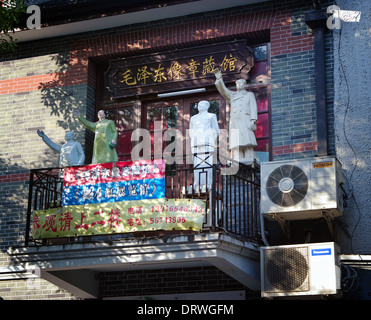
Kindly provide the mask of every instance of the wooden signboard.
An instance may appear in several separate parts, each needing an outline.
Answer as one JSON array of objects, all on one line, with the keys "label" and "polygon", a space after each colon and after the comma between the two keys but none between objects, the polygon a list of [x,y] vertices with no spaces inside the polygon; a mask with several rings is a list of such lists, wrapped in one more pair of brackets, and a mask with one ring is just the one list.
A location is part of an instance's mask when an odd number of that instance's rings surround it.
[{"label": "wooden signboard", "polygon": [[203,46],[184,49],[175,49],[167,52],[110,60],[109,67],[105,74],[105,83],[113,98],[121,98],[125,97],[192,89],[209,86],[214,84],[215,78],[212,71],[216,68],[221,69],[225,82],[232,81],[242,78],[248,79],[248,73],[253,65],[253,55],[246,45],[246,40],[240,40],[231,42],[207,45]]}]

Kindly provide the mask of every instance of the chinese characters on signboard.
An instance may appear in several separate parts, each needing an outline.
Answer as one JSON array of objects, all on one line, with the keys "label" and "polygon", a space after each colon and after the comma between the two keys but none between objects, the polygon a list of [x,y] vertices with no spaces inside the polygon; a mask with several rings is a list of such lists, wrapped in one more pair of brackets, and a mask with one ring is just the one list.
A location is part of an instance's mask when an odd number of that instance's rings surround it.
[{"label": "chinese characters on signboard", "polygon": [[231,53],[225,53],[222,62],[217,64],[214,55],[200,59],[198,61],[193,58],[189,60],[184,59],[179,61],[174,61],[150,65],[146,65],[123,69],[119,76],[119,82],[125,86],[129,86],[144,85],[152,83],[160,83],[168,81],[179,80],[199,77],[200,75],[204,76],[212,74],[213,71],[219,64],[223,71],[226,72],[235,71],[237,66],[236,64],[237,58]]},{"label": "chinese characters on signboard", "polygon": [[253,58],[252,54],[246,46],[246,40],[242,40],[226,43],[186,49],[174,50],[160,54],[154,54],[137,57],[128,57],[123,59],[111,60],[109,68],[105,75],[106,86],[114,98],[176,90],[180,90],[184,88],[190,89],[202,86],[212,85],[214,76],[213,71],[216,68],[221,69],[227,80],[229,76],[237,77],[236,75],[247,78],[249,71],[253,65]]}]

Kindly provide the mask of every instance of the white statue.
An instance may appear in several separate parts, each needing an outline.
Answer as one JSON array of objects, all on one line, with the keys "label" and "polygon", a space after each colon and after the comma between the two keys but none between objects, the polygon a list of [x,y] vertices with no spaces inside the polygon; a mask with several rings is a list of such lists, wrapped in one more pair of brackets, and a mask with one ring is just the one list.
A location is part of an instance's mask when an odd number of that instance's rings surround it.
[{"label": "white statue", "polygon": [[69,131],[66,132],[65,137],[66,143],[62,145],[55,144],[42,130],[37,130],[37,133],[48,146],[53,150],[60,153],[59,162],[59,167],[63,167],[81,165],[84,163],[85,157],[82,147],[80,143],[74,140],[74,133]]},{"label": "white statue", "polygon": [[[192,152],[194,156],[194,182],[193,186],[196,191],[199,187],[201,191],[206,191],[206,183],[209,190],[212,183],[212,174],[213,154],[219,133],[219,129],[216,115],[208,112],[210,105],[209,101],[200,101],[198,104],[199,113],[191,117],[190,122],[190,129],[189,133],[190,135]],[[201,169],[206,167],[210,167],[207,169]]]},{"label": "white statue", "polygon": [[226,88],[222,78],[222,74],[219,69],[215,69],[214,72],[216,78],[215,85],[222,96],[229,102],[231,107],[229,129],[229,147],[232,151],[232,159],[233,159],[246,164],[253,162],[255,157],[254,147],[256,147],[257,143],[254,132],[256,131],[257,113],[257,105],[255,97],[253,93],[245,90],[246,83],[246,79],[240,79],[235,82],[237,91],[233,91]]}]

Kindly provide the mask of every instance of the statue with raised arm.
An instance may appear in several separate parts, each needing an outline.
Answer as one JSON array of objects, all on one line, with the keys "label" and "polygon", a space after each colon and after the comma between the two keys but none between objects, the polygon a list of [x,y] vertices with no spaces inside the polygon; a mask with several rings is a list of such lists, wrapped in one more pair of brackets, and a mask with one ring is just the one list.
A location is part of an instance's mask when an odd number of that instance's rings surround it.
[{"label": "statue with raised arm", "polygon": [[81,116],[78,110],[74,110],[74,114],[83,125],[89,130],[95,133],[94,144],[93,149],[92,164],[112,162],[118,161],[117,153],[115,148],[117,140],[118,134],[115,125],[114,121],[106,119],[104,110],[100,110],[98,113],[98,122],[91,122]]},{"label": "statue with raised arm", "polygon": [[37,130],[37,133],[48,146],[53,150],[60,153],[59,160],[59,167],[63,167],[81,165],[84,163],[85,157],[82,147],[80,143],[74,140],[74,133],[70,131],[66,132],[65,137],[66,143],[62,145],[57,144],[52,141],[42,130]]},{"label": "statue with raised arm", "polygon": [[222,78],[222,74],[219,69],[215,69],[214,72],[216,78],[215,85],[220,93],[229,103],[231,107],[229,127],[229,147],[232,151],[232,159],[233,159],[246,164],[253,162],[255,157],[254,147],[258,146],[255,136],[257,118],[257,105],[255,97],[253,93],[245,90],[246,83],[246,79],[240,79],[235,82],[237,91],[228,90],[225,85]]},{"label": "statue with raised arm", "polygon": [[212,176],[213,154],[215,149],[217,138],[219,134],[219,129],[216,115],[208,112],[210,104],[208,101],[200,101],[198,104],[199,113],[191,117],[189,134],[191,139],[191,146],[194,157],[194,181],[193,186],[196,191],[200,187],[201,191],[206,191],[206,186],[210,190],[212,182]]}]

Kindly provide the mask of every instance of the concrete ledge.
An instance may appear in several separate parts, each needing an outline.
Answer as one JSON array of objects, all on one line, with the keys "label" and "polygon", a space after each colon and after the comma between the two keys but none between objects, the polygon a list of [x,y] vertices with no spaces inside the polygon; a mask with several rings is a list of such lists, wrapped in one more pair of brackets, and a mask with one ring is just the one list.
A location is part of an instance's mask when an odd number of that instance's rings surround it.
[{"label": "concrete ledge", "polygon": [[41,270],[41,277],[84,298],[92,298],[97,297],[99,284],[95,278],[95,273],[102,272],[167,268],[209,266],[215,266],[248,287],[253,290],[260,290],[259,247],[249,242],[245,242],[216,232],[215,233],[184,235],[174,235],[170,237],[138,238],[110,243],[79,243],[49,246],[8,248],[8,254],[21,266],[33,266]]}]

